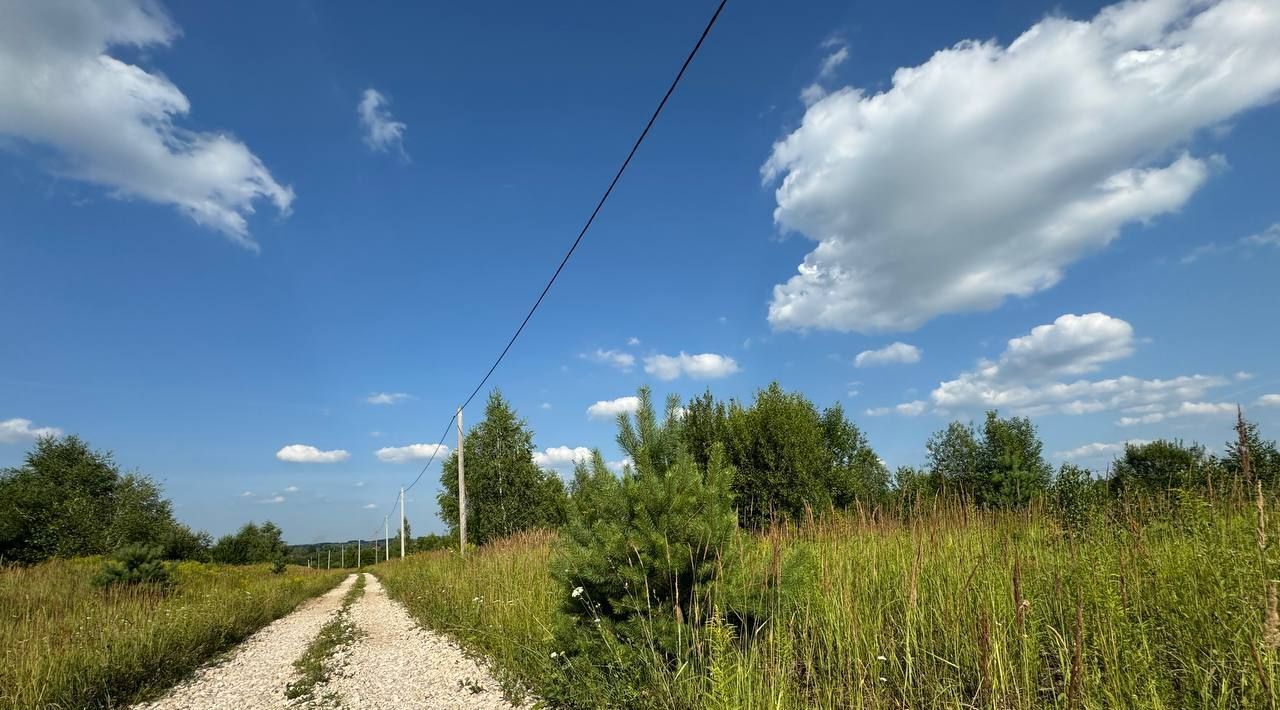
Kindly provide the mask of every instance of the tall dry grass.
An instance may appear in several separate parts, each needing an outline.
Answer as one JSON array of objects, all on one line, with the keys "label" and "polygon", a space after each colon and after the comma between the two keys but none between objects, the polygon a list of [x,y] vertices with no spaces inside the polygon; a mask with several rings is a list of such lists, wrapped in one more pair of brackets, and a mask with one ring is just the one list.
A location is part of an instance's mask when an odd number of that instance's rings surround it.
[{"label": "tall dry grass", "polygon": [[1044,510],[999,514],[946,505],[911,517],[855,514],[738,537],[724,555],[724,573],[716,583],[697,592],[710,621],[692,628],[677,657],[648,653],[643,688],[620,688],[589,672],[590,659],[553,658],[558,610],[566,595],[549,576],[554,538],[541,533],[481,549],[464,560],[452,553],[418,555],[378,570],[389,590],[428,626],[451,633],[490,659],[511,685],[581,684],[582,698],[568,703],[588,707],[642,703],[671,708],[901,708],[905,707],[1062,708],[1165,707],[1227,708],[1275,706],[1277,669],[1275,560],[1264,531],[1273,503],[1215,501],[1188,495],[1170,501],[1115,503],[1084,534],[1067,535]]},{"label": "tall dry grass", "polygon": [[235,567],[187,562],[177,564],[175,585],[167,592],[137,586],[99,590],[89,584],[101,563],[97,558],[55,560],[32,567],[0,569],[0,708],[85,708],[118,706],[162,691],[206,661],[303,602],[335,586],[346,573],[291,567],[285,574],[272,574],[269,564]]}]

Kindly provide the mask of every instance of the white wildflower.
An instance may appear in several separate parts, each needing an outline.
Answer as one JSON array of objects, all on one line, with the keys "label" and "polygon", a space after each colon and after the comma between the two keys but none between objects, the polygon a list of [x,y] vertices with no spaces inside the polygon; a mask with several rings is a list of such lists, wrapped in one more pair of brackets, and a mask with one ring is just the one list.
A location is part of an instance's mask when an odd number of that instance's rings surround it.
[{"label": "white wildflower", "polygon": [[585,589],[581,586],[577,586],[572,592],[572,598],[579,598],[583,593]]}]

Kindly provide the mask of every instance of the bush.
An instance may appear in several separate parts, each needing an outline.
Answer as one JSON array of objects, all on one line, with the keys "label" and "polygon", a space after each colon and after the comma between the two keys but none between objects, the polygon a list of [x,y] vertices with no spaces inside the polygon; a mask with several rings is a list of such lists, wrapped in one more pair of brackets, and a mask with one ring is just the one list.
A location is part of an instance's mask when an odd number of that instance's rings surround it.
[{"label": "bush", "polygon": [[92,581],[95,587],[104,588],[120,585],[146,584],[160,586],[168,586],[172,580],[171,567],[164,562],[164,550],[158,546],[128,545],[117,550],[109,559],[105,560],[101,568]]},{"label": "bush", "polygon": [[286,562],[283,558],[278,558],[272,562],[272,572],[275,574],[281,574],[285,572],[287,567]]},{"label": "bush", "polygon": [[[719,443],[713,446],[704,472],[690,455],[679,451],[672,460],[664,456],[667,427],[656,424],[648,398],[643,396],[636,429],[631,437],[618,437],[637,467],[626,469],[620,479],[610,472],[597,451],[591,463],[578,465],[570,498],[569,518],[552,568],[562,590],[563,612],[556,633],[557,654],[570,682],[561,684],[567,697],[545,698],[565,706],[597,706],[600,700],[586,695],[604,689],[612,695],[608,704],[631,706],[648,704],[648,700],[634,695],[635,689],[644,687],[642,658],[672,660],[684,655],[679,645],[690,638],[686,625],[702,625],[711,615],[701,596],[719,571],[721,553],[737,528],[729,487],[733,474]],[[669,410],[666,424],[671,425],[674,413]]]}]

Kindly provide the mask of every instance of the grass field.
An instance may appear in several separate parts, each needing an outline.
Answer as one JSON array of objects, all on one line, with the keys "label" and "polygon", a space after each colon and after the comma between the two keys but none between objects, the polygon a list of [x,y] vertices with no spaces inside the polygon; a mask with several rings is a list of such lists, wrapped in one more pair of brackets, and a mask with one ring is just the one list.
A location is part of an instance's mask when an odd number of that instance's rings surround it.
[{"label": "grass field", "polygon": [[97,559],[56,560],[32,567],[0,569],[0,708],[85,708],[118,706],[162,691],[205,662],[304,601],[335,586],[347,572],[327,572],[291,566],[284,574],[272,574],[269,564],[235,567],[186,562],[177,564],[175,587],[164,593],[137,587],[104,591],[90,586],[90,579],[101,564]]},{"label": "grass field", "polygon": [[724,573],[710,588],[695,591],[707,622],[691,626],[678,654],[640,653],[646,669],[629,679],[594,672],[594,659],[560,657],[553,633],[567,595],[549,575],[555,541],[550,535],[526,536],[478,550],[465,560],[447,551],[416,556],[378,570],[388,590],[427,626],[450,633],[489,658],[506,681],[564,697],[564,686],[581,688],[580,697],[565,704],[735,708],[1115,707],[1198,708],[1275,707],[1280,630],[1271,580],[1277,576],[1269,539],[1260,547],[1258,510],[1246,500],[1223,505],[1188,496],[1151,510],[1117,507],[1078,538],[1063,533],[1047,513],[998,514],[955,508],[903,519],[864,519],[857,515],[758,535],[742,534],[724,555]]}]

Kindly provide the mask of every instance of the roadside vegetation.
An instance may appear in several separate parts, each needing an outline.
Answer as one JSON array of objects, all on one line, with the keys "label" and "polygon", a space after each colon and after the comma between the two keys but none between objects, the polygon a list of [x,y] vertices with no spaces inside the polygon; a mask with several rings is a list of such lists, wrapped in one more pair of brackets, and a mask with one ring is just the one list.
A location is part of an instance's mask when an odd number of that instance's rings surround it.
[{"label": "roadside vegetation", "polygon": [[1198,445],[1169,440],[1129,446],[1105,478],[1071,465],[1050,469],[1031,421],[990,413],[980,426],[954,422],[929,440],[927,465],[889,473],[838,408],[820,412],[801,397],[771,386],[751,404],[670,400],[660,417],[643,389],[637,414],[620,417],[618,441],[633,463],[616,476],[598,455],[578,466],[565,503],[565,523],[555,530],[513,529],[462,557],[452,550],[421,554],[378,570],[386,588],[427,626],[451,634],[486,657],[513,695],[527,689],[556,707],[736,708],[741,707],[982,707],[987,708],[1276,707],[1280,651],[1275,525],[1280,467],[1276,446],[1241,417],[1220,458]]},{"label": "roadside vegetation", "polygon": [[293,610],[298,604],[335,586],[346,574],[294,567],[281,574],[272,574],[269,564],[226,566],[186,561],[173,564],[167,584],[112,584],[99,588],[92,581],[103,565],[100,558],[90,557],[70,560],[52,560],[35,566],[7,568],[0,573],[0,674],[0,708],[110,708],[158,694],[207,661],[225,651],[260,628]]},{"label": "roadside vegetation", "polygon": [[358,630],[350,617],[350,609],[365,591],[365,573],[360,573],[351,587],[345,594],[340,607],[331,620],[326,623],[301,657],[293,663],[299,674],[297,679],[287,685],[285,694],[288,699],[310,698],[317,686],[326,683],[332,672],[331,657],[342,647],[350,644],[357,638]]}]

